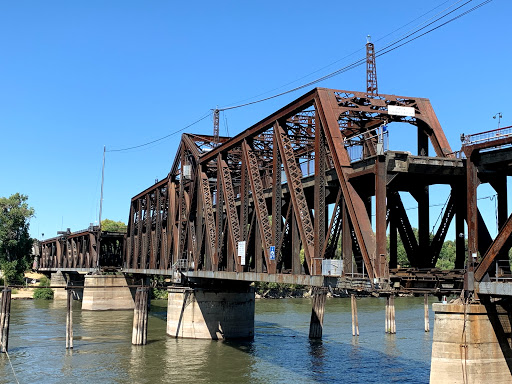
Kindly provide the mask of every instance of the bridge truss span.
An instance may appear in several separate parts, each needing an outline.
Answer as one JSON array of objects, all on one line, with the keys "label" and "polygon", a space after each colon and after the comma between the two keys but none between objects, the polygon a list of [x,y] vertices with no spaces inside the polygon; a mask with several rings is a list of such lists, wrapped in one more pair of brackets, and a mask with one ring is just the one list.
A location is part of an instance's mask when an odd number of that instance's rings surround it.
[{"label": "bridge truss span", "polygon": [[[389,277],[386,232],[389,224],[410,244],[408,256],[414,267],[431,267],[436,257],[424,250],[440,249],[437,243],[431,245],[428,233],[428,184],[453,183],[453,176],[463,178],[462,161],[455,159],[428,99],[385,95],[371,96],[366,93],[316,88],[232,138],[221,137],[217,143],[213,136],[183,134],[173,165],[168,177],[134,197],[131,203],[123,268],[127,271],[165,271],[170,274],[178,270],[185,270],[196,276],[215,276],[216,272],[240,274],[247,273],[257,276],[278,274],[314,276],[348,274],[366,276],[372,282],[387,281]],[[392,122],[405,122],[410,124],[417,138],[418,155],[381,151],[382,126]],[[423,211],[422,217],[427,223],[420,227],[419,245],[410,235],[412,229],[403,209],[398,191],[413,190]],[[417,176],[429,167],[438,169],[432,177]],[[370,199],[374,196],[376,216],[372,224]],[[428,157],[429,142],[436,152],[435,157]],[[358,146],[358,161],[348,152]],[[436,243],[444,241],[445,231],[435,238]],[[391,251],[391,263],[396,265],[396,252]],[[407,114],[393,112],[404,107]],[[340,259],[340,263],[325,263],[333,259]],[[444,158],[447,163],[431,160]],[[448,225],[453,215],[446,219]]]}]

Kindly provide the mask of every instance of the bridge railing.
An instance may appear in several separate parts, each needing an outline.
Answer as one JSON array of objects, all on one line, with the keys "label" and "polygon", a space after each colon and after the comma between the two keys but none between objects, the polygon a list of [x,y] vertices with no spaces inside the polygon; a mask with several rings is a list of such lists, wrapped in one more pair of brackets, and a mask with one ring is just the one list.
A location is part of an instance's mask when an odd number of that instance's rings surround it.
[{"label": "bridge railing", "polygon": [[468,145],[472,145],[486,143],[502,139],[509,137],[512,137],[512,126],[506,127],[474,134],[466,135],[462,134],[461,139],[463,146]]},{"label": "bridge railing", "polygon": [[508,260],[497,260],[495,264],[495,276],[492,280],[493,280],[497,282],[512,282],[512,274],[510,270],[510,264]]}]

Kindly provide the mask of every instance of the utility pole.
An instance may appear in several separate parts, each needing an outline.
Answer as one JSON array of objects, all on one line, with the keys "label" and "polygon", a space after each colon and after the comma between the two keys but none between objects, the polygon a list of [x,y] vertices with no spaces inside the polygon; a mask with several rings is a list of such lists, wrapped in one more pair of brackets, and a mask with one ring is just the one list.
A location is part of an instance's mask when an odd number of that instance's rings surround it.
[{"label": "utility pole", "polygon": [[101,189],[100,198],[99,218],[99,222],[100,230],[101,232],[101,226],[102,212],[103,196],[104,176],[105,162],[106,146],[104,146],[103,156],[102,169]]},{"label": "utility pole", "polygon": [[378,95],[377,78],[376,67],[375,52],[374,45],[371,41],[371,37],[369,34],[367,37],[366,51],[367,83],[367,95],[373,97]]},{"label": "utility pole", "polygon": [[219,143],[219,109],[217,108],[213,110],[213,117],[214,127],[213,134],[214,138],[213,141],[215,143]]},{"label": "utility pole", "polygon": [[103,156],[102,169],[101,191],[100,196],[99,222],[99,232],[97,236],[96,252],[97,258],[96,262],[96,266],[99,272],[100,262],[100,256],[101,248],[100,250],[101,226],[102,212],[103,196],[104,176],[105,162],[106,146],[104,146]]}]

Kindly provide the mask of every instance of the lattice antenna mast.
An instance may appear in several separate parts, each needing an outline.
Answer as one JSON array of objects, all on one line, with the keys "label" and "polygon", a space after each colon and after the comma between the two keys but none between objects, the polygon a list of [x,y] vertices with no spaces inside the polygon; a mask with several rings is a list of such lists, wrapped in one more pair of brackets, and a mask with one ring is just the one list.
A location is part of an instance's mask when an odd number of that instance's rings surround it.
[{"label": "lattice antenna mast", "polygon": [[378,94],[377,80],[375,52],[374,45],[371,41],[371,37],[369,34],[367,37],[366,51],[367,83],[367,92],[368,96],[377,96]]},{"label": "lattice antenna mast", "polygon": [[215,143],[219,143],[219,109],[217,108],[213,110],[213,122],[214,126],[213,133],[214,138],[213,141]]}]

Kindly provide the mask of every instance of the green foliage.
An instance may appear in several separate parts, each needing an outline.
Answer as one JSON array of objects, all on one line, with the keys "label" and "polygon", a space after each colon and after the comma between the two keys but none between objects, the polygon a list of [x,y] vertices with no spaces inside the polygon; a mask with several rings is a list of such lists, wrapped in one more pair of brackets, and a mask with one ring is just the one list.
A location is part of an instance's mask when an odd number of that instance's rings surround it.
[{"label": "green foliage", "polygon": [[51,282],[49,278],[45,277],[44,277],[40,279],[39,286],[42,288],[36,288],[34,291],[33,298],[35,299],[52,300],[54,296],[54,291],[50,288],[46,288],[51,285],[50,284]]},{"label": "green foliage", "polygon": [[101,229],[104,231],[115,232],[119,232],[126,233],[127,231],[127,225],[121,221],[114,221],[109,219],[105,219],[101,221]]},{"label": "green foliage", "polygon": [[[444,242],[440,252],[436,267],[437,268],[445,270],[454,268],[455,264],[456,253],[455,242],[450,240]],[[399,235],[398,237],[397,242],[397,262],[399,266],[403,268],[410,267],[410,263],[407,256],[403,243]],[[413,232],[415,236],[418,242],[418,230],[415,228],[413,228]],[[388,253],[389,255],[389,234],[387,240],[387,245]],[[430,240],[432,241],[434,235],[430,234]]]},{"label": "green foliage", "polygon": [[266,292],[270,290],[275,291],[281,294],[286,293],[292,293],[296,291],[301,291],[306,287],[302,285],[292,284],[277,283],[271,282],[254,282],[255,291],[257,294],[262,295]]},{"label": "green foliage", "polygon": [[52,300],[54,296],[54,293],[52,289],[50,288],[36,288],[34,291],[33,298],[35,299],[48,300]]},{"label": "green foliage", "polygon": [[456,250],[455,245],[455,241],[445,241],[443,245],[437,262],[436,267],[443,270],[452,269],[455,267]]},{"label": "green foliage", "polygon": [[[30,256],[32,245],[32,240],[29,235],[29,221],[34,215],[34,209],[27,205],[28,196],[17,193],[7,198],[4,197],[0,198],[0,267],[4,272],[9,283],[20,282],[23,277],[23,272],[30,267]],[[17,271],[14,275],[12,271],[13,267]]]},{"label": "green foliage", "polygon": [[8,285],[23,284],[23,272],[25,269],[24,267],[22,271],[19,271],[17,267],[19,260],[9,261],[3,260],[5,261],[0,261],[0,267],[2,270],[5,279]]},{"label": "green foliage", "polygon": [[151,298],[154,299],[167,299],[168,297],[168,293],[166,289],[151,288]]}]

